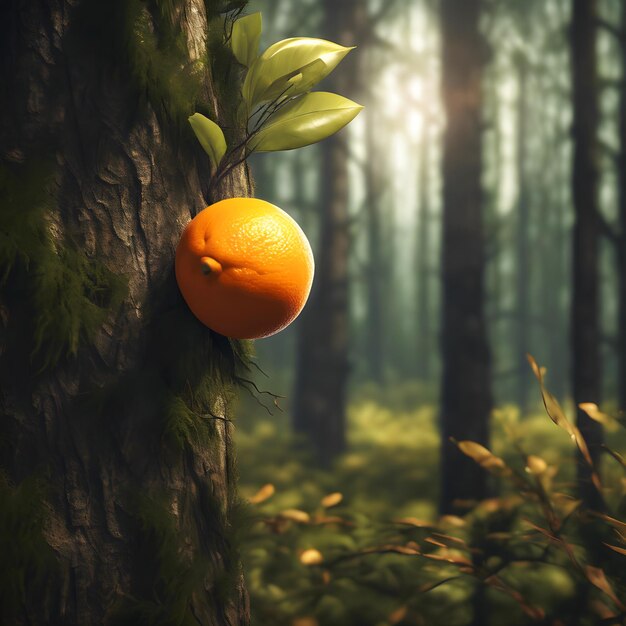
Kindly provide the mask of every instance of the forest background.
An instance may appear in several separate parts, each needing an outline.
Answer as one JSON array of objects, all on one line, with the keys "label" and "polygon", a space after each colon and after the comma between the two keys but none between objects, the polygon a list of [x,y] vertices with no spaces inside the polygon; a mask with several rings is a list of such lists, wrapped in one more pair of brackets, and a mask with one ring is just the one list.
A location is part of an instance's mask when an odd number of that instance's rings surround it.
[{"label": "forest background", "polygon": [[[535,472],[584,517],[585,506],[607,513],[607,500],[620,511],[624,485],[620,464],[606,451],[623,449],[624,437],[614,429],[626,400],[626,266],[626,88],[623,76],[626,54],[626,11],[619,2],[515,1],[455,3],[423,2],[261,3],[268,43],[299,31],[358,46],[331,79],[366,109],[340,136],[301,151],[252,158],[256,195],[282,207],[298,220],[313,243],[318,270],[312,297],[302,317],[282,334],[256,343],[258,362],[268,376],[257,375],[255,383],[285,398],[265,397],[269,411],[243,398],[237,433],[242,488],[266,523],[253,537],[246,561],[252,593],[252,610],[258,624],[434,624],[571,623],[584,602],[575,596],[588,585],[558,566],[502,567],[516,548],[497,549],[492,557],[521,597],[502,589],[484,573],[478,589],[461,576],[445,575],[427,563],[403,571],[400,556],[367,556],[373,545],[389,549],[388,525],[394,519],[423,530],[443,519],[443,537],[459,532],[475,548],[488,533],[521,539],[525,505],[537,495],[502,476],[486,479],[490,465],[477,450],[460,450],[449,439],[478,441],[532,477]],[[545,383],[583,433],[604,484],[600,498],[583,455],[548,418],[528,354],[547,370]],[[624,611],[601,611],[583,623],[619,623]],[[490,522],[472,508],[479,499],[494,496]],[[434,542],[444,553],[460,545],[440,538]],[[583,402],[601,406],[603,411],[576,409]],[[524,505],[513,504],[511,492],[520,494]],[[566,542],[581,544],[579,529]]]}]

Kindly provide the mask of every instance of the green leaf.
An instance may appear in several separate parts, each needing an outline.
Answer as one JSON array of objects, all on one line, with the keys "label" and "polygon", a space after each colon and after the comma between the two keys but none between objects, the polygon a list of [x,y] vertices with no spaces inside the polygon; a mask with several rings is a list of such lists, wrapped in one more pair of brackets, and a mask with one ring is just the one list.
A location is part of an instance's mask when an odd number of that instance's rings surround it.
[{"label": "green leaf", "polygon": [[254,62],[258,55],[259,45],[262,29],[262,20],[261,13],[257,12],[243,17],[235,21],[232,32],[231,43],[233,54],[240,63],[248,67]]},{"label": "green leaf", "polygon": [[[259,103],[276,99],[288,88],[286,96],[291,97],[304,93],[328,75],[353,48],[345,47],[329,41],[313,38],[298,37],[283,40],[272,45],[252,64],[245,78],[243,89],[244,98],[251,109]],[[299,73],[303,77],[295,83],[288,81]]]},{"label": "green leaf", "polygon": [[214,167],[217,168],[223,157],[226,151],[226,141],[222,130],[216,123],[199,113],[195,113],[188,118],[194,132],[206,153],[207,153]]},{"label": "green leaf", "polygon": [[312,92],[294,99],[270,117],[260,131],[252,137],[249,143],[250,149],[259,152],[287,150],[298,148],[318,142],[336,133],[356,117],[363,107],[348,99],[333,93],[321,92]]}]

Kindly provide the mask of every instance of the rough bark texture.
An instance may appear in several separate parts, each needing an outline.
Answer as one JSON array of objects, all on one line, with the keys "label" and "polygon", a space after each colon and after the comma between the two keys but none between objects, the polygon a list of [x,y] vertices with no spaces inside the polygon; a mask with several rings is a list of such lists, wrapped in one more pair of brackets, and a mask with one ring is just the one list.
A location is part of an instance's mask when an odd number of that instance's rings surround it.
[{"label": "rough bark texture", "polygon": [[[2,387],[2,470],[15,486],[35,473],[46,478],[46,499],[43,532],[59,567],[55,577],[45,577],[50,589],[43,596],[33,577],[27,577],[24,602],[14,624],[192,623],[215,626],[247,624],[246,596],[228,535],[233,483],[229,423],[215,419],[206,426],[211,432],[209,447],[190,438],[178,451],[164,440],[162,397],[181,383],[191,389],[207,371],[192,371],[182,383],[177,358],[208,362],[219,354],[226,363],[235,361],[231,343],[202,327],[185,307],[173,277],[173,256],[181,230],[194,214],[207,205],[205,160],[187,129],[171,133],[149,104],[139,105],[135,86],[124,70],[101,60],[98,45],[74,30],[80,4],[66,0],[8,2],[3,9],[1,157],[11,168],[49,151],[53,165],[54,208],[50,216],[55,240],[70,239],[90,258],[97,259],[128,280],[128,294],[120,310],[105,323],[91,343],[82,342],[77,355],[39,373],[30,359],[30,327],[21,301],[12,296],[2,300],[2,350],[0,364]],[[192,57],[204,54],[207,20],[203,1],[187,0],[176,4]],[[241,168],[224,183],[219,195],[245,195],[250,187]],[[217,101],[208,68],[202,100],[221,117],[224,104]],[[166,547],[167,532],[162,529],[170,523],[180,547]],[[144,504],[161,502],[153,519]],[[146,570],[154,560],[156,568],[170,566],[170,573]],[[202,413],[224,411],[219,402]],[[164,563],[168,553],[177,563]],[[197,584],[189,582],[198,568]]]},{"label": "rough bark texture", "polygon": [[[575,217],[573,233],[573,297],[571,309],[571,334],[573,367],[572,373],[573,395],[576,403],[600,401],[601,380],[599,310],[599,282],[598,263],[599,241],[598,171],[597,136],[599,117],[597,98],[596,30],[597,0],[573,0],[571,35],[571,51],[573,98],[573,126],[574,156],[572,185]],[[593,461],[599,459],[603,438],[601,425],[579,410],[577,416],[577,423],[588,444]],[[580,495],[588,506],[595,508],[602,507],[602,498],[593,485],[588,466],[578,457],[578,478]]]},{"label": "rough bark texture", "polygon": [[481,169],[481,93],[483,41],[479,32],[480,0],[442,0],[441,7],[442,51],[443,59],[443,98],[447,121],[444,142],[443,173],[442,312],[441,342],[443,362],[443,374],[441,392],[441,423],[442,441],[440,510],[445,513],[457,510],[455,500],[481,499],[487,495],[486,473],[472,461],[460,453],[450,441],[451,437],[460,440],[468,439],[487,445],[489,437],[489,416],[492,405],[490,385],[490,356],[487,340],[483,307],[484,242],[482,218]]},{"label": "rough bark texture", "polygon": [[[348,362],[349,331],[348,288],[348,254],[350,242],[348,204],[347,136],[344,132],[324,141],[321,147],[320,237],[316,257],[316,271],[312,293],[300,323],[297,353],[297,369],[294,396],[294,429],[311,443],[321,464],[328,465],[346,447],[345,430],[346,390],[349,371]],[[347,0],[339,4],[330,0],[324,0],[324,37],[346,46],[354,45],[355,10],[358,4],[357,0]],[[327,89],[350,97],[354,59],[349,56],[331,76]]]}]

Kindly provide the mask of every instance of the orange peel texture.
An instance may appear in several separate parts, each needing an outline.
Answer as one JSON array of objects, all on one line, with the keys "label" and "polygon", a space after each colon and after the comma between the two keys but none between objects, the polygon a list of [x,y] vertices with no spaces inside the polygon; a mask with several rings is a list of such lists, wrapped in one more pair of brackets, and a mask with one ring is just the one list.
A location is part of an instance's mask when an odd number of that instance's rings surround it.
[{"label": "orange peel texture", "polygon": [[187,304],[196,317],[209,328],[230,338],[249,339],[266,337],[281,331],[294,320],[304,307],[310,292],[314,271],[313,254],[307,238],[297,223],[281,209],[265,201],[252,198],[232,198],[215,203],[202,211],[185,227],[176,251],[175,270],[178,285]]}]

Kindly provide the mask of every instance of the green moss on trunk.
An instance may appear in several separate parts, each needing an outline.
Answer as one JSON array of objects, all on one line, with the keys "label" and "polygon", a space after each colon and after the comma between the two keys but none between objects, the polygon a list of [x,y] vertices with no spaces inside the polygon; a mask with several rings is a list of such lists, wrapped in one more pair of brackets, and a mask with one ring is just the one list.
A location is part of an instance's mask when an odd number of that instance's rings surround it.
[{"label": "green moss on trunk", "polygon": [[0,288],[9,305],[15,299],[23,299],[30,309],[33,326],[31,352],[41,369],[53,367],[64,357],[76,355],[81,344],[92,339],[109,314],[120,305],[126,292],[126,281],[108,270],[103,263],[87,257],[79,248],[66,238],[58,240],[53,237],[50,218],[55,203],[51,192],[52,168],[43,162],[27,162],[23,164],[0,164]]},{"label": "green moss on trunk", "polygon": [[0,623],[5,624],[19,623],[27,603],[29,598],[36,592],[39,602],[43,605],[52,582],[58,572],[58,567],[52,551],[44,539],[43,528],[45,517],[44,490],[42,481],[34,478],[28,479],[16,486],[11,484],[4,474],[0,473],[0,553],[2,557],[2,565],[0,569]]}]

